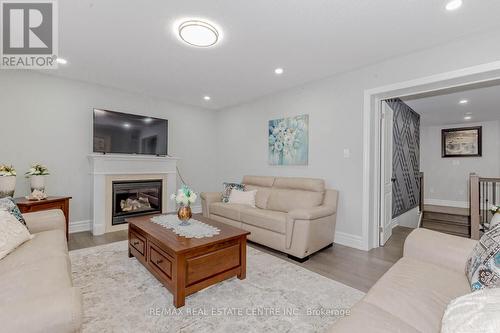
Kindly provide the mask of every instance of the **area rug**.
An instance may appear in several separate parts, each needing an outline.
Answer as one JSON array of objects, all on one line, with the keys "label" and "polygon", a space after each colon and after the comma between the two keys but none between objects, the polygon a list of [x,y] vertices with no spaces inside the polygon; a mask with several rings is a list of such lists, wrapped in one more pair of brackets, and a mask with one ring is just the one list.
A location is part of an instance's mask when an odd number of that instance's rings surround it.
[{"label": "area rug", "polygon": [[324,332],[338,319],[349,314],[349,309],[364,295],[362,292],[278,258],[249,247],[247,254],[247,277],[244,281],[234,278],[220,283],[187,297],[185,306],[177,310],[172,303],[174,297],[134,258],[127,258],[127,240],[100,246],[70,252],[74,284],[82,290],[84,306],[83,332],[243,332]]}]

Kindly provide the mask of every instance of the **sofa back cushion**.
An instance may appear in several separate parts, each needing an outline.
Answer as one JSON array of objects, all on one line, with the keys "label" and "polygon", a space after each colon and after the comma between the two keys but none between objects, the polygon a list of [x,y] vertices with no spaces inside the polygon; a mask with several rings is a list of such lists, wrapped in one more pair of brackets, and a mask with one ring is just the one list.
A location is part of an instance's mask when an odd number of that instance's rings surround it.
[{"label": "sofa back cushion", "polygon": [[261,209],[266,209],[283,212],[288,212],[294,209],[309,208],[320,206],[323,202],[325,190],[325,185],[324,180],[312,178],[286,177],[258,176],[244,176],[242,182],[247,190],[257,190],[256,199],[256,206]]},{"label": "sofa back cushion", "polygon": [[246,185],[245,188],[248,191],[256,190],[256,199],[255,197],[256,203],[256,207],[262,209],[267,209],[267,205],[269,197],[271,192],[271,188],[252,185]]},{"label": "sofa back cushion", "polygon": [[316,192],[299,190],[279,189],[275,189],[273,188],[269,196],[267,204],[267,209],[284,212],[288,212],[295,209],[305,209],[315,207],[321,205],[323,201],[324,192]]}]

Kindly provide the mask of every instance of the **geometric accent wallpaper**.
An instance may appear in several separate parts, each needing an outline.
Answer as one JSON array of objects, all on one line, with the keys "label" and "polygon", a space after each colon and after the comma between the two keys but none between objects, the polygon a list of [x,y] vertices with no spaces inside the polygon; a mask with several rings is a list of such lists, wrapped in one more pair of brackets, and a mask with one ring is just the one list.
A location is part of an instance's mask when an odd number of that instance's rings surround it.
[{"label": "geometric accent wallpaper", "polygon": [[394,99],[386,100],[387,104],[393,111],[393,173],[392,178],[396,180],[392,184],[392,217],[394,218],[418,206],[420,198],[420,183],[419,179],[420,167],[420,115],[398,98]]}]

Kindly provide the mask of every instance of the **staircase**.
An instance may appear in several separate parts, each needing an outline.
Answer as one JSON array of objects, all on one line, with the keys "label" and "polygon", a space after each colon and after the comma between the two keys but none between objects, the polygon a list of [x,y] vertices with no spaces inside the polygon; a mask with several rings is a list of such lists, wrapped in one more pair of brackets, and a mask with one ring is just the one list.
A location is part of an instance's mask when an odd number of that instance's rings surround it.
[{"label": "staircase", "polygon": [[469,209],[452,207],[429,205],[424,205],[421,227],[445,233],[463,237],[470,238],[470,220]]}]

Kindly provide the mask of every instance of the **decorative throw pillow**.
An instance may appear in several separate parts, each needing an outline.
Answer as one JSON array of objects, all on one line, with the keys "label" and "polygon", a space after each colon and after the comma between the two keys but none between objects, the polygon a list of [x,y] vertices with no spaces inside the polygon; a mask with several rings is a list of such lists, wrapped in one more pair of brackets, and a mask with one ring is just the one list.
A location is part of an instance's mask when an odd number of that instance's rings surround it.
[{"label": "decorative throw pillow", "polygon": [[495,332],[500,332],[500,288],[488,288],[456,298],[449,303],[442,319],[442,324],[441,333],[472,333]]},{"label": "decorative throw pillow", "polygon": [[7,255],[19,246],[28,240],[32,239],[34,237],[28,232],[27,228],[20,224],[16,218],[11,214],[3,209],[0,213],[0,259],[4,258]]},{"label": "decorative throw pillow", "polygon": [[234,189],[231,192],[229,199],[229,203],[243,204],[248,205],[255,208],[256,206],[256,199],[255,201],[257,190],[249,191],[242,191]]},{"label": "decorative throw pillow", "polygon": [[5,210],[12,214],[15,218],[25,226],[26,226],[26,223],[23,217],[21,212],[11,197],[7,197],[5,198],[1,198],[0,201],[0,210]]},{"label": "decorative throw pillow", "polygon": [[466,274],[473,291],[485,288],[491,288],[500,287],[500,226],[498,226],[483,235],[469,257],[466,264]]},{"label": "decorative throw pillow", "polygon": [[235,189],[242,191],[246,190],[245,189],[245,185],[244,184],[232,183],[223,183],[224,189],[222,195],[222,202],[226,203],[229,202],[229,197],[231,193],[232,190]]}]

